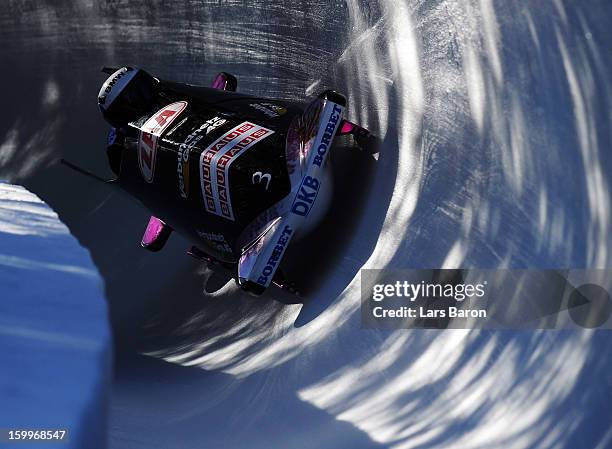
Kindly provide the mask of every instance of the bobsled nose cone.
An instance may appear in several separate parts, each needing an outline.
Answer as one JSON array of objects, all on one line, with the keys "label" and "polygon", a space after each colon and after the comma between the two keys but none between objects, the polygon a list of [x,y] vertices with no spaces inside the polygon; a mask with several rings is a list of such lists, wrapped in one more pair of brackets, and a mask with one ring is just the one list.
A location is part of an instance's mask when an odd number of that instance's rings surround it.
[{"label": "bobsled nose cone", "polygon": [[347,102],[345,97],[341,94],[333,90],[327,90],[319,94],[319,98],[329,100],[341,106],[346,107]]}]

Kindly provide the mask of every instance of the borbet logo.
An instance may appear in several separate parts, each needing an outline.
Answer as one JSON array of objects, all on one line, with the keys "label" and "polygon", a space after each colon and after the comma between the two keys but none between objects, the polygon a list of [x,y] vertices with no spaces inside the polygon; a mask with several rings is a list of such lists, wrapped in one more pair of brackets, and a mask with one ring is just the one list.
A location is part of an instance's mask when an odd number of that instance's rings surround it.
[{"label": "borbet logo", "polygon": [[148,183],[152,183],[154,178],[158,140],[163,133],[187,106],[187,102],[181,101],[164,107],[147,120],[140,130],[138,149],[139,166],[144,179]]},{"label": "borbet logo", "polygon": [[329,145],[334,136],[336,128],[342,112],[342,108],[335,104],[334,106],[329,120],[326,126],[325,131],[320,144],[316,149],[317,153],[313,160],[313,164],[321,167],[324,157],[328,150]]},{"label": "borbet logo", "polygon": [[257,283],[263,286],[267,286],[269,283],[268,279],[276,270],[276,268],[293,233],[293,229],[288,225],[286,225],[283,230],[274,247],[271,254],[266,263],[260,275],[257,280]]}]

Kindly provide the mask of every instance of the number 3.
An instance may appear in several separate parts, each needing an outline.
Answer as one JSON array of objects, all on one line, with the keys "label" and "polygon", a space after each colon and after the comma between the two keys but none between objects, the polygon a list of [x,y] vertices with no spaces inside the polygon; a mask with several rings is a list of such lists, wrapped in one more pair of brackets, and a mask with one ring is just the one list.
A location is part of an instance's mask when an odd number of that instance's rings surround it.
[{"label": "number 3", "polygon": [[269,187],[269,185],[271,181],[271,176],[269,173],[265,173],[265,174],[260,171],[253,173],[252,180],[253,185],[257,184],[261,184],[263,179],[264,180],[266,181],[265,190],[267,191]]}]

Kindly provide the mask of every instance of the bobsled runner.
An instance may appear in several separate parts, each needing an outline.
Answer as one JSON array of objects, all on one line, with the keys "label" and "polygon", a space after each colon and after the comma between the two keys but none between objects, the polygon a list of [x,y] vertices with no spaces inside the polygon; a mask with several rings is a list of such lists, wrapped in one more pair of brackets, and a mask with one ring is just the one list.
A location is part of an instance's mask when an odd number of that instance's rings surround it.
[{"label": "bobsled runner", "polygon": [[357,137],[370,136],[367,130],[344,119],[346,100],[341,94],[328,89],[306,104],[255,97],[236,92],[237,79],[229,73],[219,73],[209,88],[162,80],[137,67],[124,67],[117,69],[104,68],[109,76],[99,92],[98,104],[104,118],[111,126],[107,146],[108,161],[117,178],[112,181],[144,204],[152,213],[142,238],[142,246],[150,251],[160,251],[174,230],[195,243],[188,254],[232,271],[239,287],[258,296],[273,283],[291,292],[292,287],[279,268],[285,252],[295,235],[303,231],[322,188],[323,175],[334,138],[338,135],[351,134]]}]

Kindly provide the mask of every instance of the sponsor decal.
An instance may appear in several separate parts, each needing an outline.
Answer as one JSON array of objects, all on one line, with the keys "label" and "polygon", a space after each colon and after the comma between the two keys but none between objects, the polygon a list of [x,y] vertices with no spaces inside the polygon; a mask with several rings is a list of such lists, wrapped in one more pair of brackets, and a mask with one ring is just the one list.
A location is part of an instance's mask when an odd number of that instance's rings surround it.
[{"label": "sponsor decal", "polygon": [[340,118],[342,112],[342,108],[334,103],[333,109],[325,129],[325,131],[320,143],[316,150],[318,152],[313,159],[313,164],[321,167],[324,157],[328,150],[330,143],[333,139],[338,122]]},{"label": "sponsor decal", "polygon": [[208,212],[234,221],[234,216],[229,193],[229,170],[232,163],[244,152],[256,143],[273,134],[274,131],[250,122],[243,122],[226,133],[206,148],[200,156],[200,174],[201,188],[205,207]]},{"label": "sponsor decal", "polygon": [[98,103],[103,106],[104,106],[113,88],[118,82],[120,80],[129,72],[133,71],[133,68],[123,67],[113,74],[103,87],[103,88],[98,97]]},{"label": "sponsor decal", "polygon": [[177,162],[177,171],[179,188],[179,192],[182,198],[187,198],[189,194],[189,162],[191,151],[205,135],[207,135],[219,127],[227,123],[227,120],[217,117],[213,117],[205,122],[198,128],[188,135],[183,143],[178,147]]},{"label": "sponsor decal", "polygon": [[144,179],[148,183],[152,183],[154,177],[158,140],[162,134],[187,106],[187,102],[181,101],[166,106],[160,110],[145,122],[140,129],[138,145],[138,156],[140,169]]},{"label": "sponsor decal", "polygon": [[200,237],[205,240],[213,247],[219,251],[230,254],[233,252],[230,246],[227,242],[223,234],[207,232],[198,230],[197,232]]},{"label": "sponsor decal", "polygon": [[276,104],[265,102],[261,102],[259,103],[251,103],[250,106],[262,113],[271,118],[277,118],[286,113],[287,109],[283,107]]},{"label": "sponsor decal", "polygon": [[269,283],[268,278],[273,275],[289,241],[293,233],[293,229],[288,225],[285,226],[274,247],[270,256],[257,280],[257,283],[263,286],[267,286]]},{"label": "sponsor decal", "polygon": [[[312,164],[309,170],[310,174],[302,179],[296,196],[293,202],[291,209],[292,213],[302,217],[306,217],[315,201],[320,187],[320,182],[314,175],[317,169],[316,167],[321,167],[335,134],[343,109],[343,108],[333,102],[333,107],[330,112],[324,128],[322,123],[320,129],[323,135],[320,135],[320,141],[316,148],[310,148],[313,143],[312,139],[309,141],[310,155]],[[307,115],[313,114],[318,110],[317,114],[320,118],[321,108],[313,108]],[[312,135],[315,130],[304,130]],[[314,145],[319,141],[314,139]]]},{"label": "sponsor decal", "polygon": [[292,206],[291,212],[297,215],[304,217],[308,215],[311,207],[316,199],[319,190],[320,184],[319,180],[317,178],[310,176],[305,176],[301,184]]}]

